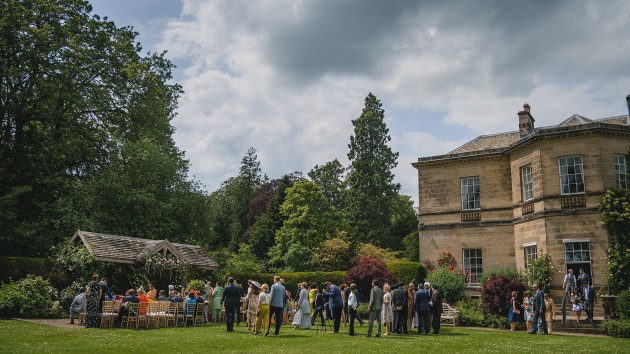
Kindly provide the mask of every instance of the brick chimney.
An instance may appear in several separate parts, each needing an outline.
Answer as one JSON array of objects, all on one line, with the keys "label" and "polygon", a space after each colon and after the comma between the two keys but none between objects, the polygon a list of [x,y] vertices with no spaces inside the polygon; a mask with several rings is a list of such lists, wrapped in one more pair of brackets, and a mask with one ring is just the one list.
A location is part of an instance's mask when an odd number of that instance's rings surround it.
[{"label": "brick chimney", "polygon": [[630,122],[630,95],[627,95],[626,98],[628,109],[629,116],[627,121],[628,121],[629,124]]},{"label": "brick chimney", "polygon": [[534,119],[530,113],[530,107],[527,102],[523,106],[523,111],[518,112],[519,120],[519,132],[521,137],[530,134],[534,129]]}]

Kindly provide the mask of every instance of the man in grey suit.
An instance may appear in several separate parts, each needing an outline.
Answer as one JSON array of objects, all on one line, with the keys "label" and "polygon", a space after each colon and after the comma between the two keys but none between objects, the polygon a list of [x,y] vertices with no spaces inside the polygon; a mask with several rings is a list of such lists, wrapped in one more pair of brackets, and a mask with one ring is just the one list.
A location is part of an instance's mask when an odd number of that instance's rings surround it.
[{"label": "man in grey suit", "polygon": [[84,291],[83,291],[77,295],[74,299],[70,307],[70,322],[67,324],[74,324],[74,315],[79,315],[79,318],[81,313],[85,311],[85,303],[86,295]]},{"label": "man in grey suit", "polygon": [[[266,328],[270,328],[271,322],[272,317],[275,316],[275,330],[274,335],[279,335],[280,328],[282,324],[283,320],[283,312],[285,293],[285,288],[282,284],[278,275],[274,276],[274,283],[271,287],[270,295],[271,299],[270,307],[269,326]],[[268,337],[268,331],[264,334]]]},{"label": "man in grey suit", "polygon": [[371,337],[374,319],[378,324],[376,337],[380,337],[381,331],[381,312],[383,304],[383,291],[378,285],[377,280],[373,280],[372,285],[373,287],[370,294],[370,298],[368,307],[369,315],[368,324],[368,328],[366,337]]}]

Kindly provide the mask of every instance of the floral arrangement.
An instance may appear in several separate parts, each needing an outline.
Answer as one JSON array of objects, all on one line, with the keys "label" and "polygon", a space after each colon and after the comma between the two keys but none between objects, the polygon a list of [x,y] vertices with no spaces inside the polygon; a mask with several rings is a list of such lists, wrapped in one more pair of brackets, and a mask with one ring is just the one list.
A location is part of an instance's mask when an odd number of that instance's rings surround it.
[{"label": "floral arrangement", "polygon": [[176,280],[183,274],[187,272],[189,267],[182,261],[174,257],[167,257],[155,254],[146,258],[144,266],[148,278],[162,278],[162,273],[167,273],[170,280]]}]

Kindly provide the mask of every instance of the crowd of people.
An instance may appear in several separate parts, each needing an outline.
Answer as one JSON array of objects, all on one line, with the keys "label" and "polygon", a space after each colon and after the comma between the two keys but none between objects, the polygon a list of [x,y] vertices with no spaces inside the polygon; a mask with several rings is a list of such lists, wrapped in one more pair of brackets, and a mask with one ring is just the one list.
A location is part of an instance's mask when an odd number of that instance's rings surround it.
[{"label": "crowd of people", "polygon": [[[524,292],[523,296],[520,300],[516,291],[512,292],[508,316],[508,320],[511,324],[511,331],[516,331],[517,322],[525,322],[527,332],[531,334],[547,334],[552,332],[552,324],[555,317],[555,303],[548,293],[544,293],[539,289],[538,284],[534,284],[532,288],[534,295],[528,290]],[[574,275],[573,269],[568,269],[567,273],[564,277],[562,286],[564,291],[563,308],[567,302],[571,304],[571,310],[575,313],[577,322],[580,323],[582,311],[586,313],[587,319],[589,323],[593,324],[593,306],[596,300],[596,295],[592,283],[590,275],[580,268],[578,277]]]},{"label": "crowd of people", "polygon": [[[116,295],[109,289],[107,278],[95,275],[83,291],[75,297],[70,307],[70,324],[74,324],[74,318],[84,311],[86,327],[99,327],[104,300],[113,300],[122,302],[118,314],[118,324],[128,312],[126,305],[132,303],[144,304],[153,301],[165,301],[179,303],[185,314],[191,315],[197,303],[205,303],[203,323],[225,321],[227,332],[233,331],[235,322],[238,327],[241,321],[246,321],[248,330],[255,334],[263,332],[265,336],[270,335],[270,328],[275,324],[274,335],[278,335],[282,324],[288,324],[289,313],[293,311],[292,327],[296,329],[309,329],[316,325],[325,330],[331,326],[331,333],[339,333],[341,324],[349,327],[348,335],[355,336],[355,321],[361,325],[365,322],[358,312],[358,307],[361,300],[359,290],[355,284],[334,284],[330,282],[320,284],[300,282],[293,298],[280,276],[275,276],[271,286],[250,280],[245,291],[234,278],[228,277],[225,288],[220,281],[214,283],[209,281],[204,285],[203,296],[201,290],[183,287],[178,292],[173,285],[169,285],[167,290],[158,290],[150,283],[146,290],[142,287],[127,290],[124,295]],[[374,279],[368,300],[367,338],[373,335],[373,323],[377,322],[376,336],[387,336],[392,333],[407,334],[415,327],[420,334],[429,334],[432,327],[434,334],[439,334],[443,296],[438,286],[432,286],[427,282],[416,287],[414,283],[381,284]],[[554,316],[554,303],[548,293],[543,293],[535,283],[532,287],[533,292],[525,291],[521,299],[517,293],[512,291],[508,316],[512,331],[516,331],[517,322],[525,322],[528,334],[551,333]],[[579,324],[582,310],[586,312],[587,320],[592,323],[592,309],[595,298],[590,276],[581,269],[577,278],[570,268],[563,281],[566,300],[571,303]],[[140,312],[147,310],[140,305]]]}]

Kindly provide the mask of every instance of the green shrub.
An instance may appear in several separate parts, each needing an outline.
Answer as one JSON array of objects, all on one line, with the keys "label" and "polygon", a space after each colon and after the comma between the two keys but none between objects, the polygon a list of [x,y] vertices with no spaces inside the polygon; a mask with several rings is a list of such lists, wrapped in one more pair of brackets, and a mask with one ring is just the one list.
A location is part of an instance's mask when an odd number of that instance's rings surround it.
[{"label": "green shrub", "polygon": [[[324,282],[329,281],[335,284],[341,284],[346,274],[344,271],[337,271],[333,272],[303,272],[281,273],[277,273],[285,282],[285,286],[292,294],[296,291],[298,282],[302,282],[306,281],[309,284],[316,283],[321,286]],[[240,284],[247,284],[248,279],[257,280],[260,284],[267,283],[270,287],[273,283],[273,276],[276,274],[268,273],[257,273],[235,272],[228,272],[228,276],[234,277]],[[226,279],[215,279],[223,282]]]},{"label": "green shrub", "polygon": [[45,280],[40,276],[28,275],[25,279],[5,285],[0,290],[0,316],[35,317],[41,318],[58,317],[61,315],[62,311],[57,300],[57,290],[50,285],[49,281]]},{"label": "green shrub", "polygon": [[459,313],[459,321],[460,325],[465,326],[474,326],[479,327],[483,326],[484,316],[480,300],[477,299],[473,300],[468,299],[459,301],[455,304],[455,308]]},{"label": "green shrub", "polygon": [[401,262],[391,262],[387,263],[387,267],[394,275],[397,280],[406,284],[412,281],[415,283],[423,282],[427,274],[424,268],[420,263],[416,262]]},{"label": "green shrub", "polygon": [[46,277],[50,273],[51,265],[49,260],[45,258],[14,257],[13,257],[0,257],[0,269],[3,269],[0,273],[0,282],[8,282],[12,280],[16,281],[24,278],[29,274],[37,275]]},{"label": "green shrub", "polygon": [[616,306],[621,320],[622,319],[630,320],[630,291],[626,290],[620,292],[616,300]]},{"label": "green shrub", "polygon": [[[193,289],[203,294],[205,290],[205,281],[197,279],[194,279],[187,282],[187,290]],[[246,284],[248,283],[243,283]]]},{"label": "green shrub", "polygon": [[460,301],[455,305],[455,309],[459,312],[459,321],[462,326],[498,328],[505,328],[508,326],[507,317],[494,314],[484,314],[481,301],[478,299],[466,299]]},{"label": "green shrub", "polygon": [[489,269],[483,272],[483,273],[478,280],[479,284],[483,284],[487,282],[488,279],[494,276],[502,276],[506,277],[520,280],[522,283],[527,284],[528,280],[526,276],[522,274],[517,270],[512,268],[499,268],[495,269]]},{"label": "green shrub", "polygon": [[601,330],[607,335],[612,337],[625,338],[630,338],[630,320],[609,320],[602,322],[601,326]]},{"label": "green shrub", "polygon": [[453,304],[464,298],[465,277],[461,271],[455,270],[450,270],[446,268],[438,268],[427,276],[426,281],[430,282],[433,285],[438,285],[444,296],[444,298],[448,303]]}]

